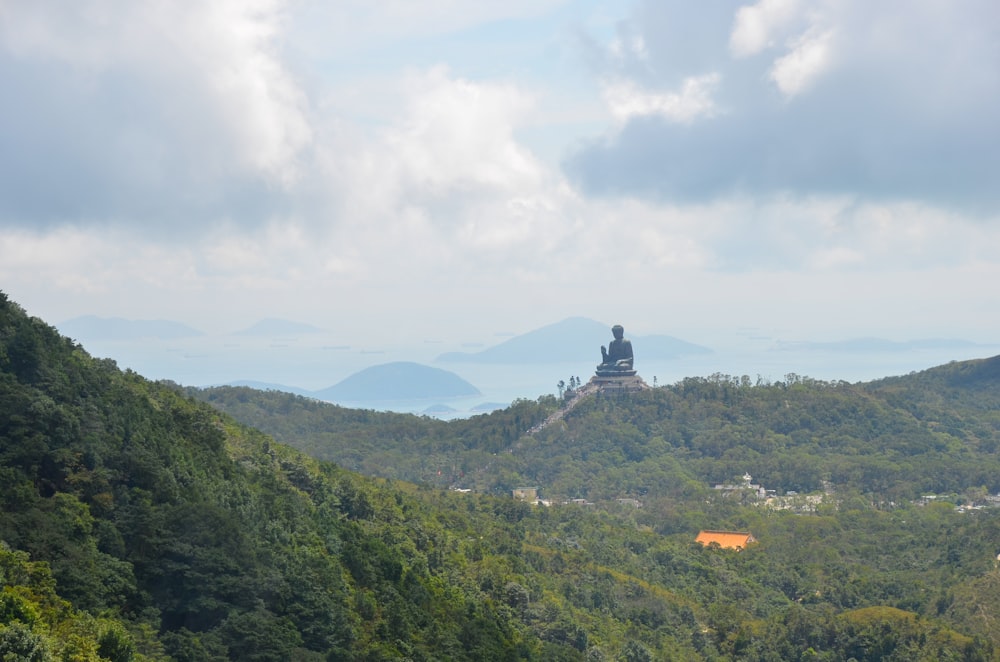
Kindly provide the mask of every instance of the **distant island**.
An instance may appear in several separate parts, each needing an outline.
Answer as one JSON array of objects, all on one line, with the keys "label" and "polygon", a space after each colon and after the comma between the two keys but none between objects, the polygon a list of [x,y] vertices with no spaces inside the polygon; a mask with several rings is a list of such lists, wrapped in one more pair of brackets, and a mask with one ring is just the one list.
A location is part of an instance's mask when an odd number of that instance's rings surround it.
[{"label": "distant island", "polygon": [[[610,325],[581,317],[573,317],[509,339],[499,344],[477,352],[448,352],[437,357],[435,361],[443,363],[471,363],[494,364],[554,363],[575,362],[594,354],[594,348],[606,339]],[[631,336],[632,340],[642,347],[638,360],[667,360],[692,355],[713,353],[711,349],[666,335]]]},{"label": "distant island", "polygon": [[303,323],[287,320],[275,318],[266,318],[245,329],[233,333],[232,335],[251,336],[271,336],[325,333],[325,330],[315,326]]},{"label": "distant island", "polygon": [[370,367],[353,374],[335,385],[313,393],[313,397],[334,402],[362,402],[435,399],[480,395],[480,391],[473,385],[452,372],[411,362],[393,362]]},{"label": "distant island", "polygon": [[60,332],[79,341],[127,341],[149,339],[170,340],[203,336],[204,332],[178,322],[165,320],[134,320],[117,317],[108,318],[91,315],[87,315],[65,321],[57,325]]}]

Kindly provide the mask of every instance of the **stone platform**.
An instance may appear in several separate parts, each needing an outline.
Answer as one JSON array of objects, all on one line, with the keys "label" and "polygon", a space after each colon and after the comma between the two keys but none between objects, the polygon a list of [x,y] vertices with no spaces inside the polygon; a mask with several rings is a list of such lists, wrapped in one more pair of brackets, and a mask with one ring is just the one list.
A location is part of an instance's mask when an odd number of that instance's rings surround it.
[{"label": "stone platform", "polygon": [[633,370],[630,374],[609,376],[611,375],[596,375],[592,377],[588,383],[588,386],[593,385],[599,392],[606,393],[622,393],[638,391],[650,388]]}]

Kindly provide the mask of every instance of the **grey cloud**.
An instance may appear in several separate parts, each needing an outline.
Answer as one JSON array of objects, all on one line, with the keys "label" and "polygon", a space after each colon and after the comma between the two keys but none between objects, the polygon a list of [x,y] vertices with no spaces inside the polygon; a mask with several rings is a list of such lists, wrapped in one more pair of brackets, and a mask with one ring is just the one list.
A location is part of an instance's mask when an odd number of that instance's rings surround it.
[{"label": "grey cloud", "polygon": [[623,30],[637,30],[643,37],[650,59],[662,83],[671,86],[678,84],[684,77],[703,74],[716,68],[725,53],[734,12],[741,3],[731,0],[716,2],[692,4],[683,0],[668,0],[657,2],[645,2],[640,5],[631,27]]},{"label": "grey cloud", "polygon": [[78,71],[68,64],[36,60],[18,60],[0,55],[0,79],[6,100],[0,130],[0,224],[43,227],[69,223],[83,224],[95,222],[142,226],[143,231],[176,233],[203,227],[206,221],[229,218],[251,223],[268,217],[286,204],[282,194],[268,186],[261,175],[237,164],[224,134],[197,100],[176,89],[161,89],[132,71],[111,70],[98,74]]},{"label": "grey cloud", "polygon": [[[636,28],[644,33],[650,55],[649,70],[665,90],[683,77],[703,74],[713,64],[721,75],[716,97],[717,114],[688,124],[674,124],[657,117],[634,117],[613,137],[595,139],[568,157],[563,169],[585,190],[593,194],[629,194],[660,200],[698,202],[729,195],[848,194],[871,200],[911,199],[988,214],[1000,209],[1000,126],[995,119],[1000,116],[1000,43],[991,37],[1000,19],[1000,10],[991,2],[959,3],[849,3],[850,10],[837,16],[838,57],[833,68],[798,96],[785,100],[767,76],[780,49],[744,59],[732,59],[722,32],[732,28],[732,6],[727,18],[715,12],[708,28],[702,15],[688,24],[683,14],[649,1]],[[670,43],[658,49],[659,41],[670,41],[684,24],[705,33],[697,59],[686,58]],[[699,41],[694,33],[680,44]]]},{"label": "grey cloud", "polygon": [[[606,45],[587,33],[577,33],[583,58],[597,77],[624,76],[643,82],[671,88],[679,86],[686,77],[707,73],[718,68],[725,57],[732,16],[741,3],[731,0],[725,0],[694,5],[686,0],[662,0],[642,3],[630,20],[620,21],[616,26],[616,39],[626,47],[619,53],[611,53]],[[648,59],[627,48],[636,37],[642,39]]]}]

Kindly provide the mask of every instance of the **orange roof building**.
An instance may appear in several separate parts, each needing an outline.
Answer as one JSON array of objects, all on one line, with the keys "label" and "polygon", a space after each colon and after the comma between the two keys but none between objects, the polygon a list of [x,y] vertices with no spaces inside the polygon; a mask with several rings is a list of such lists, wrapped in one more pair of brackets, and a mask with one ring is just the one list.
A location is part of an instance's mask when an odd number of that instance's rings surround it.
[{"label": "orange roof building", "polygon": [[735,532],[723,531],[701,530],[695,540],[695,541],[707,547],[713,543],[724,549],[733,549],[740,550],[745,548],[750,544],[757,542],[751,533],[747,532]]}]

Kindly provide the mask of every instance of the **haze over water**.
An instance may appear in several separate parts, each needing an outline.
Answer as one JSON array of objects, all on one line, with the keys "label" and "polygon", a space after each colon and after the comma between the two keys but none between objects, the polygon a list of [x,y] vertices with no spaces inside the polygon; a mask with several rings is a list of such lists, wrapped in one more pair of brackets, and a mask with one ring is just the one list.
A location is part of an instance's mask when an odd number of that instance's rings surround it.
[{"label": "haze over water", "polygon": [[[587,382],[600,358],[598,345],[592,355],[573,362],[524,364],[440,363],[434,359],[448,349],[436,344],[364,350],[337,344],[335,339],[320,336],[268,339],[225,336],[191,338],[178,340],[100,341],[83,343],[92,355],[116,359],[121,368],[130,368],[151,379],[167,379],[186,386],[211,386],[247,381],[313,391],[326,388],[367,367],[398,361],[411,361],[453,372],[478,388],[482,395],[459,398],[338,403],[359,408],[421,413],[434,405],[444,405],[456,411],[433,414],[445,418],[483,413],[482,405],[505,406],[515,400],[556,393],[558,381],[568,382],[571,375]],[[642,360],[642,344],[636,344],[636,370],[648,384],[670,385],[687,377],[707,377],[716,373],[772,382],[781,381],[790,373],[819,380],[857,382],[920,371],[953,361],[984,358],[1000,353],[1000,345],[982,344],[919,349],[902,347],[892,350],[813,349],[789,343],[779,344],[765,338],[751,339],[736,337],[727,345],[711,346],[713,353],[687,356],[671,360]]]}]

